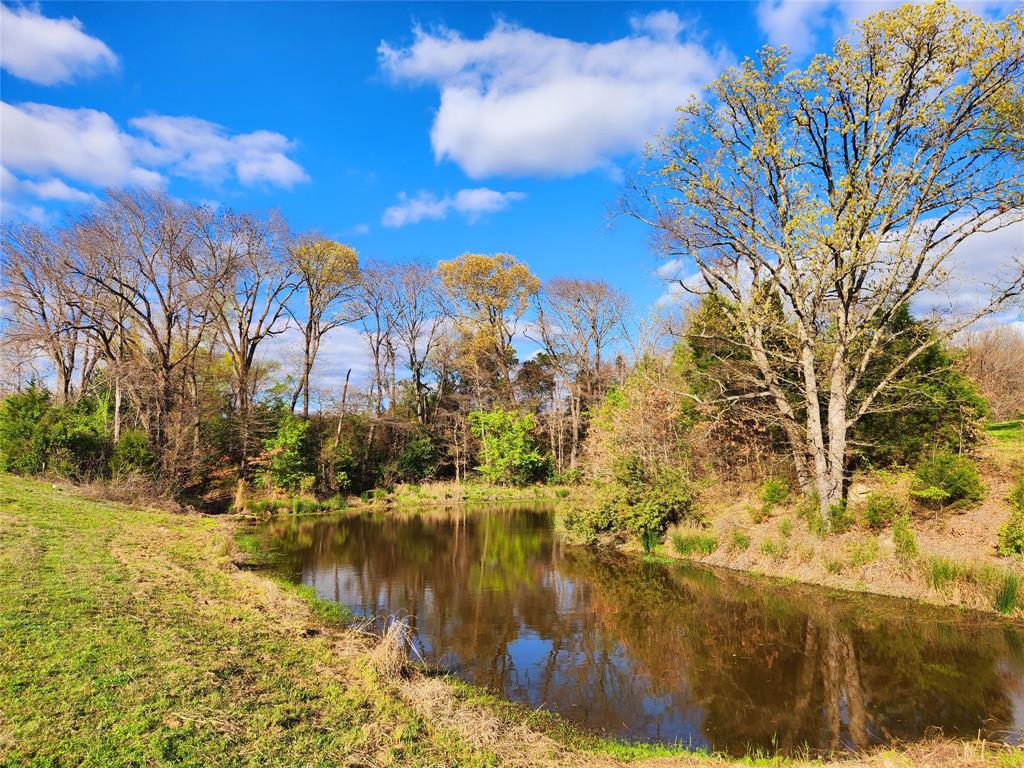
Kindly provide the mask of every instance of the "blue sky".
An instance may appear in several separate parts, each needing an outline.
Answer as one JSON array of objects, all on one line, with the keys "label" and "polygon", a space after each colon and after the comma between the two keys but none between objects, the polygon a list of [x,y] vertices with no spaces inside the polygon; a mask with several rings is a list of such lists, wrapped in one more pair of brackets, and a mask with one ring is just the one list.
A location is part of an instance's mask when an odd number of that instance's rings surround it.
[{"label": "blue sky", "polygon": [[[544,279],[560,275],[603,277],[628,290],[641,310],[664,292],[644,229],[638,223],[609,215],[644,140],[672,123],[673,109],[725,67],[769,42],[790,44],[798,60],[830,46],[855,18],[886,4],[875,0],[757,0],[753,2],[655,3],[364,3],[54,3],[3,6],[2,101],[3,216],[54,223],[65,209],[86,205],[106,186],[158,185],[176,196],[244,209],[280,208],[296,231],[313,229],[356,246],[363,258],[440,260],[466,252],[512,252]],[[993,2],[974,6],[999,14],[1013,3]]]}]

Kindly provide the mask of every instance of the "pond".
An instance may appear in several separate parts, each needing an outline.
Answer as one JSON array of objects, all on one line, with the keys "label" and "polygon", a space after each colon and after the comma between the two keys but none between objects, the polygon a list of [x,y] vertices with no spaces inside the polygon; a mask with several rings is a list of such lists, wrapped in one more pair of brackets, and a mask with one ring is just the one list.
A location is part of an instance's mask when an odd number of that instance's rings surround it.
[{"label": "pond", "polygon": [[264,546],[277,552],[275,568],[364,617],[404,616],[411,625],[424,660],[529,707],[553,711],[585,729],[628,740],[683,744],[740,755],[754,748],[771,751],[857,749],[894,740],[909,741],[938,733],[1019,743],[1024,722],[1024,627],[994,617],[876,597],[842,595],[684,563],[666,565],[563,543],[554,530],[552,511],[539,506],[492,506],[384,514],[277,518],[257,528]]}]

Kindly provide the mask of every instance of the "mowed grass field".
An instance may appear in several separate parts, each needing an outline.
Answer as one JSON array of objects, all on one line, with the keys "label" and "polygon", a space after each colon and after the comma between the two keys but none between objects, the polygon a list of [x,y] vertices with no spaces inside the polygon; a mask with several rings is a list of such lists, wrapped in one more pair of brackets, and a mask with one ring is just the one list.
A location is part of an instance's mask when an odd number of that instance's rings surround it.
[{"label": "mowed grass field", "polygon": [[[668,767],[736,765],[734,760],[656,747],[633,747],[597,739],[474,690],[409,668],[396,677],[383,674],[376,661],[380,648],[372,638],[344,626],[342,614],[311,603],[308,595],[236,565],[236,523],[229,519],[135,509],[76,496],[74,490],[0,474],[0,763],[1,767],[230,766],[615,766],[625,764]],[[1016,766],[1024,764],[1021,752],[991,745],[940,740],[836,760],[810,761],[768,756],[738,761],[748,765],[797,766]]]}]

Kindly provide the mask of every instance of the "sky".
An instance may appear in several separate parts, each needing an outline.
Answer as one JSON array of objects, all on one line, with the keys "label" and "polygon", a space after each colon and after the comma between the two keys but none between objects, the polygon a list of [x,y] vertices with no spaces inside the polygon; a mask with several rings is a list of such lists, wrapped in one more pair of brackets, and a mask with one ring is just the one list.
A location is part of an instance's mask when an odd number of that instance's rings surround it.
[{"label": "sky", "polygon": [[[92,204],[105,187],[156,186],[177,197],[245,210],[280,209],[295,231],[315,230],[356,247],[362,259],[450,259],[464,252],[509,252],[528,264],[541,279],[570,276],[607,279],[627,291],[641,309],[665,295],[645,228],[614,213],[626,177],[639,163],[644,142],[673,124],[675,109],[720,72],[767,43],[790,45],[797,62],[831,46],[855,19],[886,4],[877,0],[758,0],[747,2],[632,3],[83,3],[1,4],[0,212],[4,219],[56,224],[69,212]],[[1003,14],[1015,4],[988,0],[972,5],[987,14]]]}]

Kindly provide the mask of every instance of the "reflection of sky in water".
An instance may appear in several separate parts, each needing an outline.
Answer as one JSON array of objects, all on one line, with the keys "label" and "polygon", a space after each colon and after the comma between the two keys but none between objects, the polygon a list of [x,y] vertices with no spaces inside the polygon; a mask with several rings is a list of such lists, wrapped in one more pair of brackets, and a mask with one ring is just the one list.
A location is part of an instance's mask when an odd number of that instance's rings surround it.
[{"label": "reflection of sky in water", "polygon": [[778,586],[683,565],[664,567],[557,543],[548,518],[520,509],[482,516],[322,519],[287,523],[275,536],[286,568],[325,599],[337,601],[362,617],[402,616],[411,623],[424,659],[531,707],[559,712],[576,723],[631,740],[651,740],[740,753],[751,747],[794,752],[802,748],[861,747],[892,738],[910,741],[936,726],[948,735],[974,736],[979,732],[1018,744],[1024,727],[1024,656],[1019,627],[987,617],[937,611],[906,603],[861,597],[847,601],[817,590]]}]

